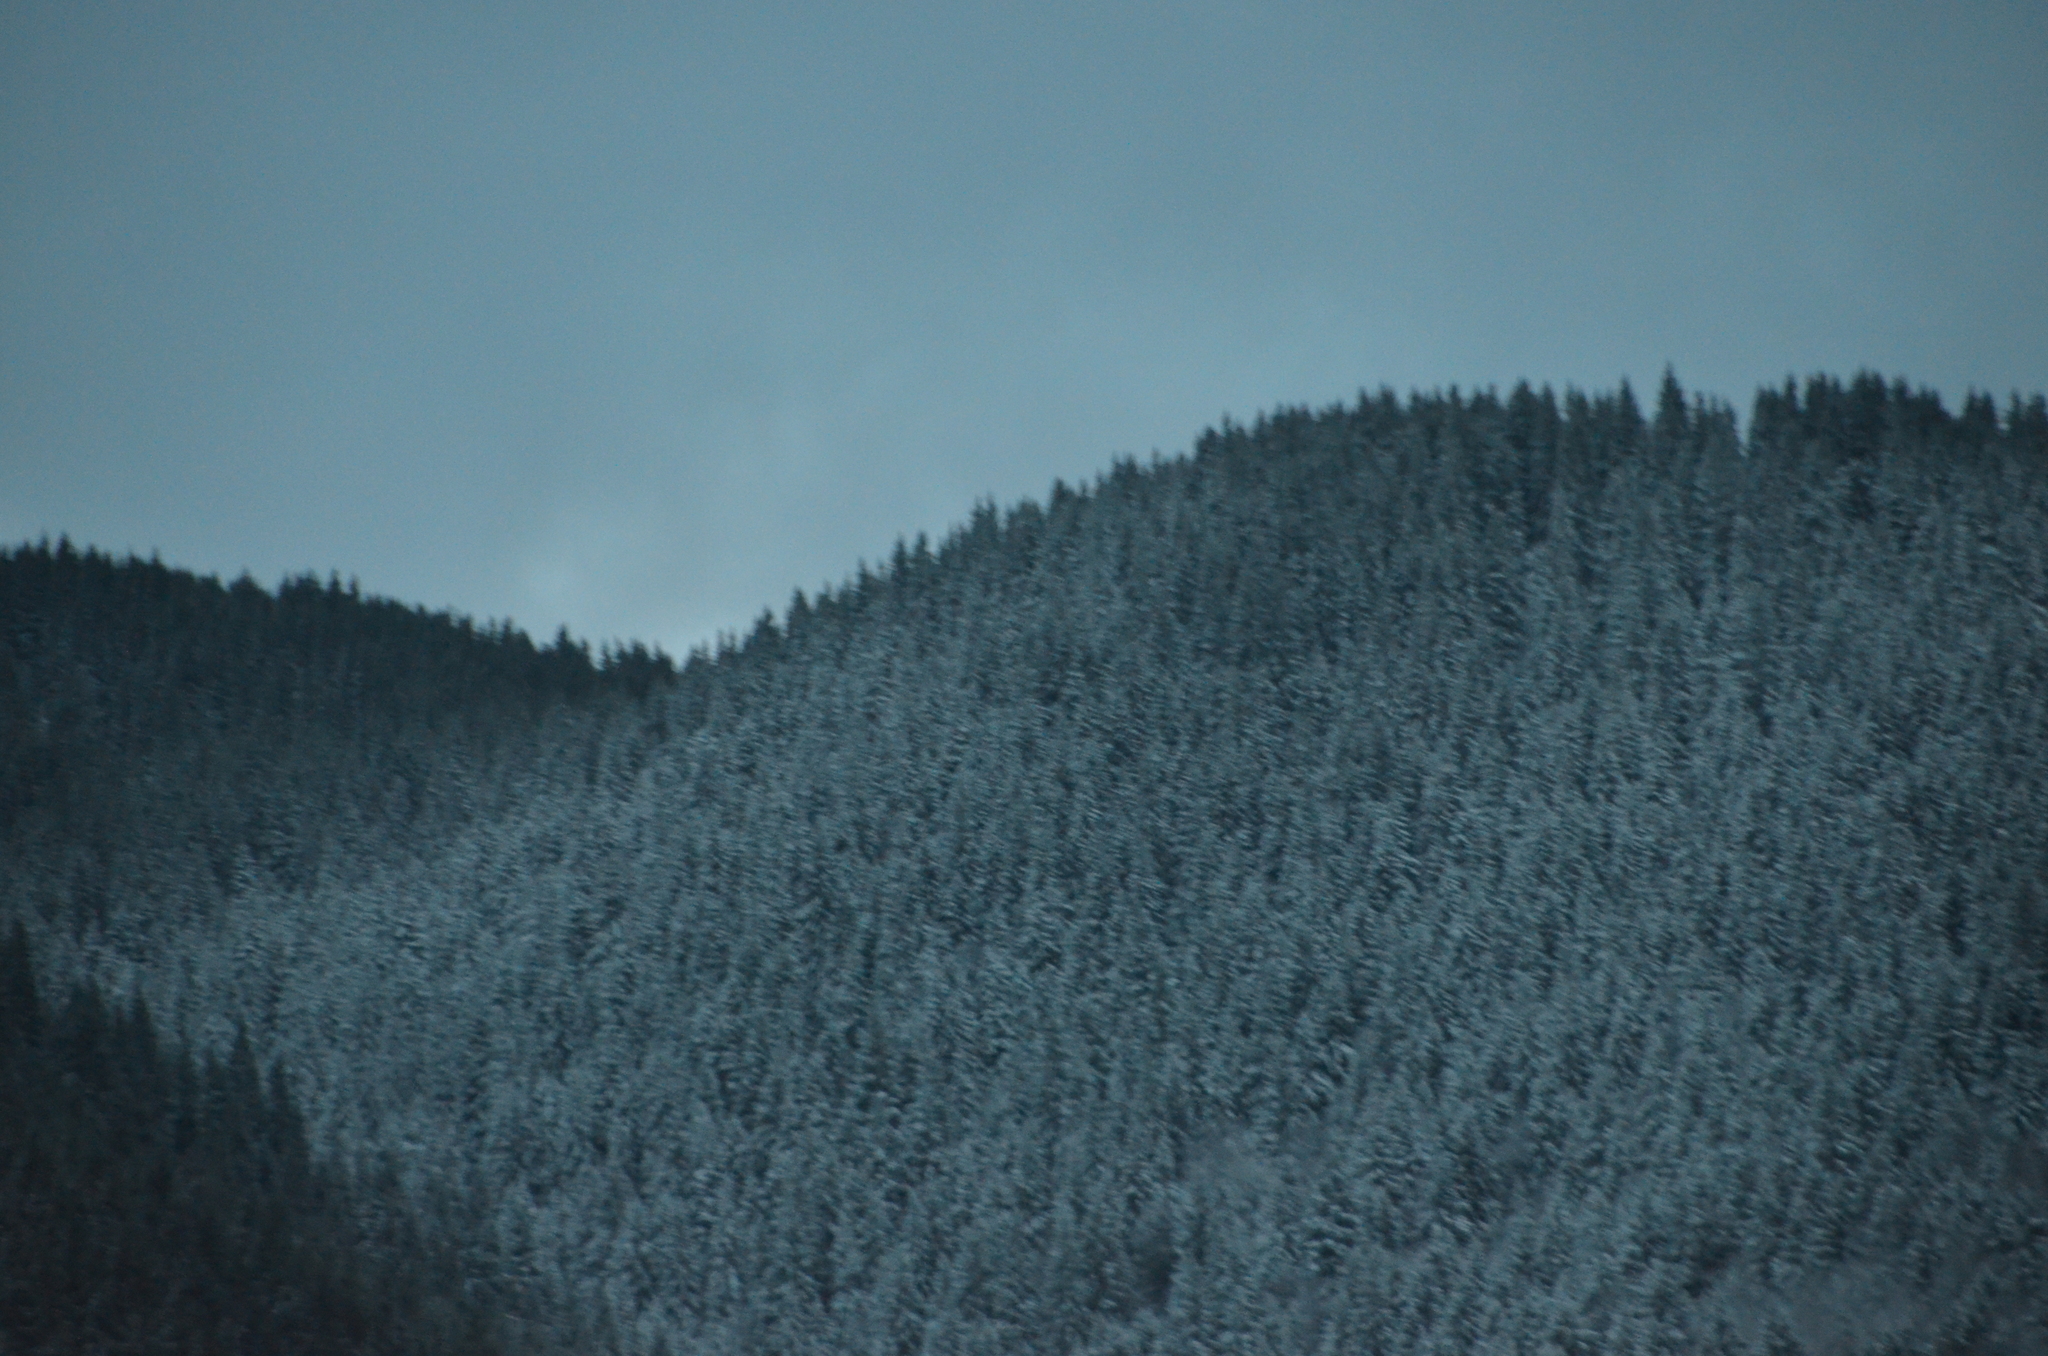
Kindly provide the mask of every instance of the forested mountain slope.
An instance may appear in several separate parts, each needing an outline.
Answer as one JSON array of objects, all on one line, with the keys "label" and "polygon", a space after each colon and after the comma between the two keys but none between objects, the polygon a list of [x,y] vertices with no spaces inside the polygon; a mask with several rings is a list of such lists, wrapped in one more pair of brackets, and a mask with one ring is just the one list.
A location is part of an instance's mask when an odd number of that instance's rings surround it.
[{"label": "forested mountain slope", "polygon": [[296,605],[348,624],[370,606],[318,585],[240,605],[271,619],[178,670],[185,627],[141,595],[86,613],[62,580],[153,576],[148,567],[26,551],[0,568],[7,775],[2,910],[25,920],[51,972],[136,990],[202,1041],[246,1024],[261,1056],[288,1062],[319,1149],[468,1203],[464,1264],[536,1325],[621,1351],[1866,1352],[2041,1349],[2048,1231],[2048,412],[2039,400],[1946,413],[1937,398],[1867,376],[1763,392],[1744,446],[1726,409],[1666,385],[1651,419],[1618,394],[1376,396],[1205,434],[1193,453],[973,520],[675,672],[645,654],[603,666],[411,613],[418,626],[492,676],[374,713],[296,691],[384,692],[362,652],[319,632],[294,651],[274,627]]}]

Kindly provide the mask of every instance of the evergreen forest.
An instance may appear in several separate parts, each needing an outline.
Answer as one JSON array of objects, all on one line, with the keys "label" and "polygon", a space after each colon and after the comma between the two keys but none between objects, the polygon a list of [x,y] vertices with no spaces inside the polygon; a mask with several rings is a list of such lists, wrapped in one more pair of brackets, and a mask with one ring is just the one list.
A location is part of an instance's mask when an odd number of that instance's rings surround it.
[{"label": "evergreen forest", "polygon": [[2048,1352],[2048,415],[2042,396],[1962,402],[1869,373],[1764,387],[1747,419],[1667,375],[1647,412],[1630,390],[1361,392],[1355,404],[1281,409],[1013,507],[984,502],[937,545],[922,539],[679,663],[642,645],[601,650],[368,596],[337,578],[227,583],[58,541],[0,551],[0,1351],[1178,1356],[1182,1353],[1930,1356]]}]

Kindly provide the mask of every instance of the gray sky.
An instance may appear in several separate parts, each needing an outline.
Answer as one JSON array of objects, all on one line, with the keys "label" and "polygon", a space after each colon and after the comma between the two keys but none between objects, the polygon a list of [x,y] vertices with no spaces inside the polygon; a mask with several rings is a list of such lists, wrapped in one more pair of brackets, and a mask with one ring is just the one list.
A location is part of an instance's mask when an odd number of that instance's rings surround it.
[{"label": "gray sky", "polygon": [[1042,497],[1054,476],[1086,481],[1118,455],[1180,452],[1221,415],[1354,399],[1360,387],[1656,384],[1664,365],[1745,412],[1758,383],[1869,366],[1945,393],[2048,386],[2048,5],[2015,3],[1416,4],[548,4],[0,3],[0,541],[52,535],[222,576],[338,571],[380,594],[596,641],[633,637],[683,651],[887,552],[900,533],[940,536],[980,498]]}]

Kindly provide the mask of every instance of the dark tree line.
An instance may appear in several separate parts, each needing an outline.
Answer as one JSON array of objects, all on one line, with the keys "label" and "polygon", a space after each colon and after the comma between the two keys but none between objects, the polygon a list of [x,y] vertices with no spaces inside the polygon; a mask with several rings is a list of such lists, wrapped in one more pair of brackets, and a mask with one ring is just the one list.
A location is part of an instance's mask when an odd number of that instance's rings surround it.
[{"label": "dark tree line", "polygon": [[[57,1006],[40,1000],[29,942],[18,923],[0,947],[0,1177],[0,1341],[22,1356],[93,1351],[226,1354],[513,1351],[494,1314],[463,1291],[461,1271],[399,1201],[368,1212],[345,1205],[353,1186],[314,1163],[284,1070],[261,1074],[246,1035],[220,1057],[164,1046],[141,999],[113,1007],[96,990],[80,987]],[[359,1224],[365,1214],[384,1220],[384,1230],[366,1235]]]},{"label": "dark tree line", "polygon": [[[62,841],[49,849],[95,863],[74,880],[81,905],[102,909],[113,859],[139,842],[178,842],[205,856],[213,892],[231,890],[242,856],[294,885],[363,860],[367,838],[402,848],[425,844],[490,803],[493,788],[516,775],[549,711],[631,704],[675,683],[674,661],[639,644],[605,649],[598,662],[564,631],[545,648],[505,623],[479,628],[470,620],[363,595],[338,579],[289,578],[272,594],[245,576],[229,585],[137,559],[119,561],[61,540],[0,553],[0,834],[15,837],[25,852],[49,831]],[[460,787],[444,780],[459,765]]]}]

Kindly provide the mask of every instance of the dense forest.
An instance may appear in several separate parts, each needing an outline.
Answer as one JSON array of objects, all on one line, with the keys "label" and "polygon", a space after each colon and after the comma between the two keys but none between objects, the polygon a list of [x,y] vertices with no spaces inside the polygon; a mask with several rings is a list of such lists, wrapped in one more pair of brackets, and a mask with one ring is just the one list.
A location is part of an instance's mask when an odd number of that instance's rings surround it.
[{"label": "dense forest", "polygon": [[[1870,374],[1763,389],[1747,423],[1667,376],[1648,414],[1630,392],[1435,392],[1224,422],[1191,450],[969,520],[678,664],[641,647],[590,653],[301,578],[272,591],[47,543],[0,554],[0,927],[7,1098],[34,1111],[0,1141],[0,1348],[60,1351],[74,1301],[24,1302],[14,1257],[73,1275],[109,1350],[274,1350],[214,1324],[232,1295],[260,1323],[309,1323],[303,1350],[373,1350],[411,1323],[413,1349],[844,1353],[2026,1353],[2048,1349],[2048,424],[2042,397],[1962,404]],[[182,1299],[91,1279],[115,1255]]]},{"label": "dense forest", "polygon": [[243,1351],[318,1356],[409,1350],[478,1354],[516,1349],[497,1312],[475,1295],[447,1243],[455,1231],[392,1195],[388,1177],[354,1192],[312,1162],[295,1102],[281,1069],[263,1078],[244,1034],[221,1060],[165,1050],[139,997],[123,1012],[84,988],[58,1009],[38,1000],[29,944],[18,922],[0,954],[0,1150],[0,1332],[9,1353],[177,1352],[200,1356]]}]

